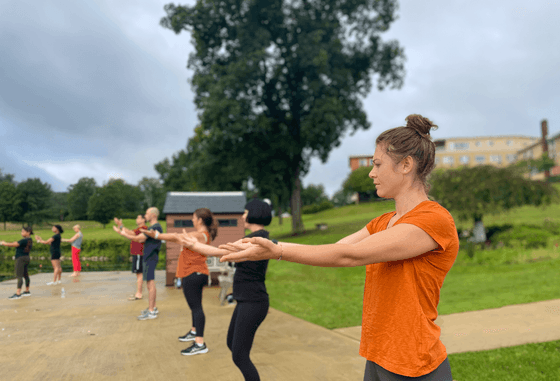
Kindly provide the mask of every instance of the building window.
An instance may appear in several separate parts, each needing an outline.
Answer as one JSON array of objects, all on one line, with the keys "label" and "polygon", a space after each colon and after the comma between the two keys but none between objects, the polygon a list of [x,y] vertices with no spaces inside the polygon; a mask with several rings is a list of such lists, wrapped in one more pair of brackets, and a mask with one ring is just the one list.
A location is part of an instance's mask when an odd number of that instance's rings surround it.
[{"label": "building window", "polygon": [[511,146],[513,144],[512,140],[509,140],[506,142],[507,146]]},{"label": "building window", "polygon": [[175,220],[174,223],[174,228],[185,228],[194,227],[193,222],[192,220]]},{"label": "building window", "polygon": [[468,150],[469,148],[469,143],[467,142],[459,143],[455,142],[457,143],[451,143],[450,145],[450,149],[453,150]]},{"label": "building window", "polygon": [[453,164],[454,162],[454,158],[451,156],[444,156],[443,159],[443,163],[446,164]]},{"label": "building window", "polygon": [[488,145],[491,146],[495,145],[494,144],[494,142],[490,140],[489,142],[488,140]]},{"label": "building window", "polygon": [[516,155],[514,154],[508,154],[507,157],[507,161],[510,163],[515,161],[516,159]]},{"label": "building window", "polygon": [[500,155],[491,155],[490,157],[490,161],[494,163],[501,163],[502,161],[502,156]]},{"label": "building window", "polygon": [[466,155],[462,156],[461,155],[460,162],[462,164],[468,164],[470,159],[470,157]]},{"label": "building window", "polygon": [[219,227],[237,227],[237,219],[218,219],[218,223]]},{"label": "building window", "polygon": [[482,144],[481,143],[480,141],[477,141],[475,145],[478,147]]},{"label": "building window", "polygon": [[475,160],[478,164],[481,164],[485,162],[485,156],[477,156],[476,155]]},{"label": "building window", "polygon": [[373,166],[373,158],[371,159],[369,159],[369,165],[372,166]]},{"label": "building window", "polygon": [[359,161],[359,165],[360,167],[368,165],[365,163],[367,163],[366,159],[360,159]]}]

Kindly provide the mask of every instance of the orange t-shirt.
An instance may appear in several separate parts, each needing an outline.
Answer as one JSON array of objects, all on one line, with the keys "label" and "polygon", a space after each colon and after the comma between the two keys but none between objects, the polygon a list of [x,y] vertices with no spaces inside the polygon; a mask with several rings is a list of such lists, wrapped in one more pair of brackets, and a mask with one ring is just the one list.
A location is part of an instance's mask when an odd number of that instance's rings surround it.
[{"label": "orange t-shirt", "polygon": [[[176,276],[178,278],[182,278],[190,275],[193,273],[198,272],[204,274],[209,275],[208,267],[206,261],[207,257],[184,247],[180,254],[177,265]],[[207,232],[203,232],[206,237],[206,243],[210,243],[210,234]]]},{"label": "orange t-shirt", "polygon": [[[400,218],[394,225],[403,223],[415,225],[423,230],[433,238],[438,245],[436,249],[410,259],[371,264],[366,266],[366,278],[364,294],[360,355],[393,373],[410,377],[418,377],[429,373],[436,369],[447,357],[446,348],[440,340],[441,329],[434,322],[438,315],[437,307],[444,279],[456,259],[459,247],[459,240],[453,218],[448,211],[436,202],[424,201]],[[366,225],[369,232],[373,234],[387,229],[387,225],[396,212],[390,212],[376,218]]]}]

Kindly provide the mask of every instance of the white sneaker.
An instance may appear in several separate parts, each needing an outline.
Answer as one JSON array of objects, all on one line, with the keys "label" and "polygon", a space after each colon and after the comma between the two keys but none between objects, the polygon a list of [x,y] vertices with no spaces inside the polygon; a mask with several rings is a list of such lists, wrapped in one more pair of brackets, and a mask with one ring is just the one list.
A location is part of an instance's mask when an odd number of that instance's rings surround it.
[{"label": "white sneaker", "polygon": [[54,282],[49,282],[45,285],[50,285],[48,286],[53,285],[57,283]]},{"label": "white sneaker", "polygon": [[59,281],[58,281],[54,284],[61,284],[62,283],[60,279]]}]

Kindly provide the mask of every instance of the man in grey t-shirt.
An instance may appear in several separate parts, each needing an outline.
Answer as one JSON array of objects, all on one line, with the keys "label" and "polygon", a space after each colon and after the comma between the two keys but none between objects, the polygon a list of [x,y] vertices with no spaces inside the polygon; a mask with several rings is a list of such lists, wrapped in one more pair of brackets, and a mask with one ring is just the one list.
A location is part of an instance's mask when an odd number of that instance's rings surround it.
[{"label": "man in grey t-shirt", "polygon": [[[123,236],[133,241],[144,243],[143,256],[143,262],[144,280],[146,281],[149,294],[149,305],[148,309],[142,311],[141,315],[137,317],[140,320],[153,319],[157,318],[156,297],[155,274],[155,270],[159,257],[159,253],[162,241],[148,237],[144,234],[134,235],[130,234],[114,225],[114,230]],[[162,228],[157,219],[159,214],[159,209],[152,207],[147,209],[145,216],[146,220],[150,225],[149,230],[154,230],[158,232],[158,234],[163,232]]]}]

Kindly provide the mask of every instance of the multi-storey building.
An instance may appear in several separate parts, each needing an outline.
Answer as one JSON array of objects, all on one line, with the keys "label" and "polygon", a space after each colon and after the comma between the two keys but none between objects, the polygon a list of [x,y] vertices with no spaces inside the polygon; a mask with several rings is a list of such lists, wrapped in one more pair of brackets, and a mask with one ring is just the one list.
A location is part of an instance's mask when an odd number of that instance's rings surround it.
[{"label": "multi-storey building", "polygon": [[[550,171],[550,176],[555,176],[560,175],[560,133],[559,133],[547,139],[548,151],[548,156],[554,160],[556,165]],[[543,149],[542,139],[538,139],[536,142],[518,151],[517,155],[519,160],[537,159],[542,157]],[[545,173],[534,170],[529,175],[530,179],[541,180],[545,178]]]},{"label": "multi-storey building", "polygon": [[435,160],[437,168],[456,168],[460,166],[472,166],[489,164],[501,167],[507,166],[517,161],[519,151],[536,143],[539,139],[535,137],[512,135],[506,135],[504,136],[470,137],[464,137],[441,139],[435,140],[436,148],[436,156]]}]

